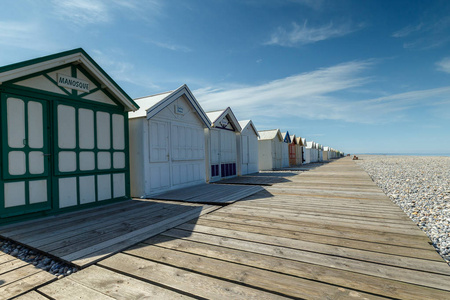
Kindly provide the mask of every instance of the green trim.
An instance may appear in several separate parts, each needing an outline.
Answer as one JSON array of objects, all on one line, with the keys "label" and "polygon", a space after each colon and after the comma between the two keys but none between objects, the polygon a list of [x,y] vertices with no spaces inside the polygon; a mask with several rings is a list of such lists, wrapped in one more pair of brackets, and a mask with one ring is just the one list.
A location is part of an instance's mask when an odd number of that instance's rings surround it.
[{"label": "green trim", "polygon": [[139,107],[127,93],[104,71],[82,48],[77,48],[75,49],[58,53],[46,56],[25,61],[0,67],[0,74],[9,71],[21,68],[40,63],[68,56],[79,53],[92,63],[92,64],[116,89],[133,105],[138,109]]},{"label": "green trim", "polygon": [[52,78],[46,73],[44,74],[43,75],[43,76],[53,83],[53,84],[59,88],[65,93],[68,95],[71,95],[69,91],[63,87],[59,86],[56,81]]},{"label": "green trim", "polygon": [[[30,204],[28,197],[24,205],[4,209],[4,180],[0,176],[0,224],[66,212],[79,210],[84,208],[93,207],[126,199],[130,199],[130,186],[129,151],[128,114],[123,110],[123,106],[119,107],[88,100],[84,101],[74,97],[37,90],[30,88],[7,85],[2,85],[0,89],[2,99],[9,96],[38,102],[43,104],[43,121],[47,126],[44,141],[48,149],[49,154],[52,149],[52,156],[45,161],[47,174],[47,192],[49,197],[47,202]],[[79,151],[94,151],[96,156],[99,151],[96,146],[97,142],[96,116],[98,111],[109,113],[110,119],[110,149],[104,150],[111,154],[111,168],[107,170],[98,170],[97,157],[95,158],[96,164],[94,171],[83,171],[62,173],[58,174],[58,151],[71,149],[58,149],[57,104],[67,105],[75,108],[77,147],[79,142],[79,124],[78,109],[83,108],[92,110],[94,115],[94,142],[95,149],[75,149],[77,156],[77,170],[79,170]],[[77,191],[77,205],[59,209],[59,196],[58,179],[76,177]],[[81,197],[79,188],[81,176],[94,176],[95,188],[95,202],[81,204]],[[112,118],[113,114],[121,115],[123,119],[125,148],[121,150],[113,150],[113,135]],[[109,174],[111,182],[111,199],[98,201],[99,188],[97,181],[97,175]],[[114,198],[114,181],[113,176],[118,173],[125,174],[125,196]],[[123,152],[125,156],[125,167],[120,169],[114,169],[113,158],[114,152]],[[7,136],[1,132],[6,130],[6,118],[2,116],[7,113],[4,107],[3,99],[0,103],[1,126],[0,135],[3,145]],[[27,185],[29,181],[42,179],[27,177],[28,178],[9,180],[7,182],[25,181]],[[0,157],[4,157],[6,148],[0,147]],[[2,158],[0,165],[5,169],[6,161]]]}]

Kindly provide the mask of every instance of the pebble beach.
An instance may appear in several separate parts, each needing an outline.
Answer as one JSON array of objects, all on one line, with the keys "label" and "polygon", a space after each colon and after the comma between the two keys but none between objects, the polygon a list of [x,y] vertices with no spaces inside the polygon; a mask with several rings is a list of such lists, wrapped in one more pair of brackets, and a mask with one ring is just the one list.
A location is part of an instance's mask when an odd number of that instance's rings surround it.
[{"label": "pebble beach", "polygon": [[360,155],[357,163],[369,174],[372,179],[390,198],[395,203],[426,233],[431,240],[436,250],[450,266],[450,157],[426,156],[399,156],[377,155]]}]

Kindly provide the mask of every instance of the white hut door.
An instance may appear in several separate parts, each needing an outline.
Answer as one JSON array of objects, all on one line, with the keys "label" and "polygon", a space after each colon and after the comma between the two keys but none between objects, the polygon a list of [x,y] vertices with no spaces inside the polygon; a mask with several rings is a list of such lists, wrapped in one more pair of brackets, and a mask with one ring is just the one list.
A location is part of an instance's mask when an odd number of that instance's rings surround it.
[{"label": "white hut door", "polygon": [[170,187],[171,183],[170,176],[170,166],[169,137],[169,122],[153,121],[149,121],[150,135],[149,133],[150,163],[150,170],[151,186],[152,190],[163,189]]},{"label": "white hut door", "polygon": [[211,136],[211,140],[210,151],[211,155],[210,160],[211,168],[210,173],[211,171],[211,178],[219,178],[220,176],[220,163],[221,159],[220,154],[220,131],[216,130],[211,130],[210,132]]},{"label": "white hut door", "polygon": [[250,150],[249,149],[249,137],[247,136],[241,136],[242,138],[242,169],[241,173],[243,174],[247,174],[249,173],[248,169],[249,159]]},{"label": "white hut door", "polygon": [[48,102],[34,99],[11,96],[4,96],[2,99],[2,111],[3,159],[4,163],[3,168],[3,177],[4,181],[3,186],[4,205],[3,209],[18,210],[22,213],[47,209],[51,208],[50,186],[49,173],[49,148],[47,135],[48,125]]}]

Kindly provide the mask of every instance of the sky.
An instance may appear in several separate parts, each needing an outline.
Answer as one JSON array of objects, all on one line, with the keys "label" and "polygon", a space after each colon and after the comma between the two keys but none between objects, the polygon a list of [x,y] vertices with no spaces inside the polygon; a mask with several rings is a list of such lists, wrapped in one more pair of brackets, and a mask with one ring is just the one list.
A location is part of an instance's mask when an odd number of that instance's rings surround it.
[{"label": "sky", "polygon": [[79,0],[75,1],[27,0],[0,0],[0,66],[81,47],[133,98],[174,90],[186,83],[205,111],[224,109],[229,106],[239,120],[252,119],[258,130],[279,129],[347,153],[416,153],[427,154],[450,153],[450,1],[418,0],[193,0]]}]

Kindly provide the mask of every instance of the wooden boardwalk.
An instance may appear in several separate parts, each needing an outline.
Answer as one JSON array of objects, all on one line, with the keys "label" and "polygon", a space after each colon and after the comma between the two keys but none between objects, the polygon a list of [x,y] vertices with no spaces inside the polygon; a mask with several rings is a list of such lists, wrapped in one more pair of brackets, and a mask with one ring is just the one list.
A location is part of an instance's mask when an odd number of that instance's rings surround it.
[{"label": "wooden boardwalk", "polygon": [[7,254],[0,252],[0,299],[7,299],[42,285],[56,280],[56,277],[45,271]]},{"label": "wooden boardwalk", "polygon": [[38,288],[20,299],[72,299],[74,294],[81,299],[132,299],[150,297],[154,299],[203,298],[214,299],[278,299],[295,298],[318,299],[375,299],[390,298],[413,299],[450,299],[450,268],[430,245],[427,236],[394,204],[384,194],[352,160],[344,158],[300,174],[286,177],[289,181],[275,184],[245,199],[204,214],[196,219],[178,225],[69,276]]},{"label": "wooden boardwalk", "polygon": [[0,236],[35,249],[73,264],[79,267],[85,267],[103,258],[126,248],[142,240],[150,237],[182,223],[197,218],[203,214],[218,208],[215,206],[207,205],[168,203],[160,201],[131,200],[92,209],[54,216],[0,227]]},{"label": "wooden boardwalk", "polygon": [[215,184],[214,185],[208,184],[202,184],[194,186],[171,191],[166,192],[158,195],[152,196],[152,199],[169,200],[174,201],[220,205],[230,204],[263,190],[263,188],[256,186],[235,185],[229,186],[231,185]]}]

